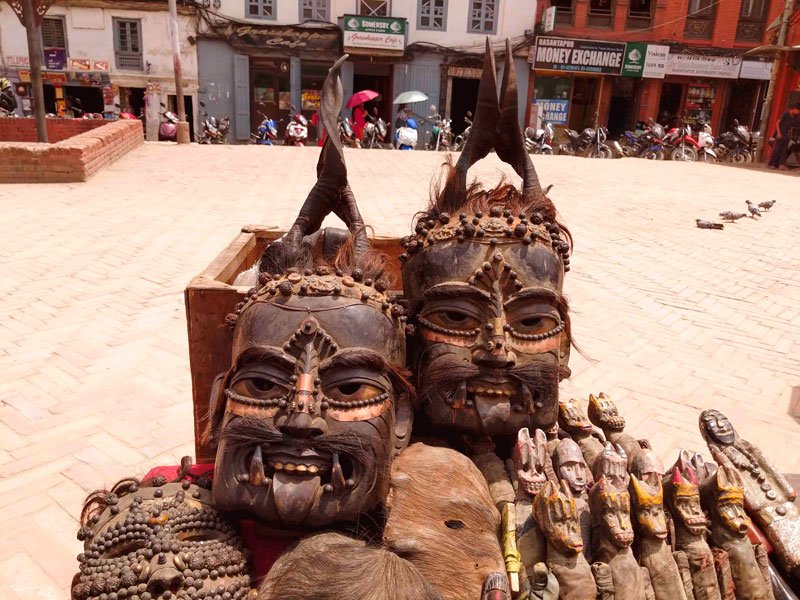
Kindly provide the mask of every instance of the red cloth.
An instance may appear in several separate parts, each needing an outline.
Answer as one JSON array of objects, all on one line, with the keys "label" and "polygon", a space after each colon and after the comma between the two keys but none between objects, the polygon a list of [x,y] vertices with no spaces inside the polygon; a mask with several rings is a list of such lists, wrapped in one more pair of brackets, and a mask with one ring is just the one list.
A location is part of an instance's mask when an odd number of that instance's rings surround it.
[{"label": "red cloth", "polygon": [[[241,536],[245,546],[251,552],[253,572],[257,584],[260,584],[275,562],[296,539],[288,538],[278,538],[260,537],[257,532],[256,525],[253,521],[243,521],[239,522]],[[168,482],[176,481],[180,469],[180,465],[155,467],[148,472],[144,479],[150,479],[157,476],[164,476]],[[190,481],[203,477],[213,478],[214,463],[192,465],[187,475],[184,479]]]},{"label": "red cloth", "polygon": [[353,109],[354,130],[354,134],[356,138],[363,141],[364,137],[364,129],[366,122],[366,111],[362,105],[358,105]]}]

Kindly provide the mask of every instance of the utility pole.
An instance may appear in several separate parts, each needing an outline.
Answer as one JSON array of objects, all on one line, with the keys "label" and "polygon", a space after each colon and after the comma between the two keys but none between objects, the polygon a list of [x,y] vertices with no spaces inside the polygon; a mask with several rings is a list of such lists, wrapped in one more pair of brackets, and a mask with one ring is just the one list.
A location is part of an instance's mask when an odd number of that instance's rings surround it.
[{"label": "utility pole", "polygon": [[44,97],[41,72],[43,52],[40,29],[41,21],[44,15],[55,0],[17,0],[8,2],[26,30],[31,77],[33,105],[37,129],[37,138],[39,142],[44,143],[48,142],[47,131],[47,124],[44,103]]},{"label": "utility pole", "polygon": [[[785,55],[785,50],[778,50],[772,65],[767,94],[762,110],[761,120],[759,132],[760,134],[757,142],[755,162],[760,162],[762,159],[766,137],[769,130],[772,105],[777,85],[777,78],[781,63]],[[777,47],[785,47],[788,29],[793,7],[794,0],[785,0],[777,42]]]},{"label": "utility pole", "polygon": [[182,73],[182,67],[180,49],[180,42],[177,12],[177,0],[168,0],[169,12],[169,20],[170,34],[172,46],[175,79],[176,95],[176,106],[178,114],[179,122],[177,126],[177,143],[182,144],[190,143],[189,125],[186,119]]}]

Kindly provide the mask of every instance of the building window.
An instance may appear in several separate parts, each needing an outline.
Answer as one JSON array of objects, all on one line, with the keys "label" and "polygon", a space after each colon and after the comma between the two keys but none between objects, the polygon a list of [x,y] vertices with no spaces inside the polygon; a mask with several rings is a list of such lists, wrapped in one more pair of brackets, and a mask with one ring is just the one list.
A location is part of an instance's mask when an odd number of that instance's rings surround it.
[{"label": "building window", "polygon": [[556,24],[565,25],[572,25],[574,12],[573,5],[573,0],[550,0],[550,6],[556,8],[556,15],[555,20]]},{"label": "building window", "polygon": [[495,34],[497,27],[497,11],[500,0],[470,0],[470,22],[469,33],[480,33]]},{"label": "building window", "polygon": [[329,6],[329,0],[301,0],[300,21],[303,22],[309,20],[330,21]]},{"label": "building window", "polygon": [[123,19],[117,19],[113,19],[116,66],[119,69],[130,70],[143,70],[143,66],[141,24],[141,20]]},{"label": "building window", "polygon": [[62,69],[66,68],[67,53],[67,47],[65,23],[64,17],[47,17],[42,20],[41,27],[41,35],[42,41],[44,66],[48,69]]},{"label": "building window", "polygon": [[590,0],[588,14],[587,25],[594,27],[612,27],[613,23],[613,0]]},{"label": "building window", "polygon": [[689,0],[688,10],[684,32],[686,37],[701,39],[711,39],[713,31],[715,16],[715,8],[719,0]]},{"label": "building window", "polygon": [[742,42],[750,42],[757,43],[761,42],[764,35],[764,29],[767,4],[765,0],[743,0],[740,10],[739,20],[737,26],[736,40]]},{"label": "building window", "polygon": [[651,26],[653,0],[630,0],[628,15],[626,26],[629,29],[644,29]]},{"label": "building window", "polygon": [[443,31],[446,30],[447,10],[447,0],[419,0],[418,9],[418,20],[417,25],[418,29],[437,30]]},{"label": "building window", "polygon": [[358,0],[358,14],[365,16],[379,16],[386,17],[390,16],[390,0]]},{"label": "building window", "polygon": [[248,18],[267,19],[276,20],[276,15],[275,0],[246,0],[246,15]]}]

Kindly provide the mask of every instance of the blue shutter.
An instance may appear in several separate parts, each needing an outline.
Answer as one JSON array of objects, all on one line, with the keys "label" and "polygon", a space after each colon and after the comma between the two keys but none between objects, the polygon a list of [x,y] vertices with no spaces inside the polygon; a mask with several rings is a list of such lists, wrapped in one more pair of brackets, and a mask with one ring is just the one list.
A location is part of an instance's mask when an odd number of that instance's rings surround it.
[{"label": "blue shutter", "polygon": [[237,53],[234,57],[234,85],[235,107],[235,134],[237,140],[250,140],[250,96],[249,73],[249,56]]}]

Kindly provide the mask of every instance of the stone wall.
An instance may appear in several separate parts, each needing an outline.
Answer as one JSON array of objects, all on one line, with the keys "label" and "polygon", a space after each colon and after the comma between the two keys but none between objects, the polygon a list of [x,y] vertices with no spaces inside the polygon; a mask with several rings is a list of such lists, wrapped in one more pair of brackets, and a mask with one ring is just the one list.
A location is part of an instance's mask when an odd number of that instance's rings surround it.
[{"label": "stone wall", "polygon": [[[47,118],[48,143],[58,143],[70,137],[76,136],[108,124],[110,122],[105,120]],[[0,118],[0,142],[37,142],[37,136],[35,118]]]},{"label": "stone wall", "polygon": [[[54,120],[53,138],[84,127],[84,132],[69,136],[55,143],[41,144],[28,141],[0,141],[0,183],[56,183],[85,181],[99,170],[115,161],[144,142],[142,122],[138,120],[104,121],[75,120],[75,126],[67,120]],[[18,126],[16,122],[28,122],[33,123],[33,119],[1,119],[0,132],[7,121],[13,121],[10,127],[21,136],[26,125]],[[94,126],[79,125],[85,122]]]}]

